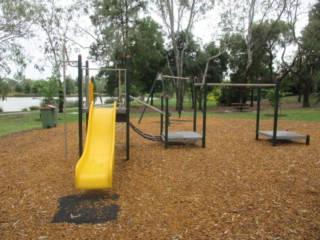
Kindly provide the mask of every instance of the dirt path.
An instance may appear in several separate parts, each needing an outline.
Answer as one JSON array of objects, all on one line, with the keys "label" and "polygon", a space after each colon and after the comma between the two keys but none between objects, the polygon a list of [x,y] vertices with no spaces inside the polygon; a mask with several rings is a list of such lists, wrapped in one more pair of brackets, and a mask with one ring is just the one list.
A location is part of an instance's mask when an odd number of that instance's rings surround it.
[{"label": "dirt path", "polygon": [[[68,125],[68,161],[64,160],[63,126],[46,130],[40,129],[0,139],[0,194],[0,239],[7,239],[319,239],[320,232],[320,123],[311,123],[280,121],[279,129],[311,134],[311,144],[308,146],[303,143],[281,143],[275,148],[265,139],[255,141],[255,120],[211,118],[208,121],[207,136],[207,148],[202,148],[199,142],[196,146],[184,145],[174,146],[164,149],[161,143],[147,141],[131,131],[131,161],[125,161],[125,129],[122,125],[117,126],[115,167],[114,172],[114,187],[108,190],[92,191],[78,190],[74,189],[74,171],[78,158],[78,136],[76,124]],[[77,199],[95,208],[112,206],[116,213],[116,220],[95,224],[51,223],[59,211],[62,201],[67,196],[74,200],[74,212],[78,207]],[[138,128],[151,134],[159,134],[159,118],[145,118]],[[182,121],[172,121],[171,131],[190,131],[192,127],[191,119],[185,117]],[[263,121],[261,130],[272,130],[272,121]],[[70,211],[70,218],[75,220],[80,216]]]}]

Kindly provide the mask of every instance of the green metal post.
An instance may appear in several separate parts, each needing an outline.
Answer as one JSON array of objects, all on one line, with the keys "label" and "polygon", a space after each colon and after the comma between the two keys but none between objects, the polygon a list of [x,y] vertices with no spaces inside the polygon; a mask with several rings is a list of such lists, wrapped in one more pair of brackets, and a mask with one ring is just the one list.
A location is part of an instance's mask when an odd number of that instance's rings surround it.
[{"label": "green metal post", "polygon": [[129,92],[130,88],[130,69],[131,57],[128,53],[126,56],[126,87],[125,85],[126,91],[126,160],[129,160],[130,158],[130,90]]},{"label": "green metal post", "polygon": [[194,114],[193,127],[193,131],[196,132],[197,116],[197,111],[195,91],[194,80],[193,78],[191,82],[192,99],[192,103],[194,110]]},{"label": "green metal post", "polygon": [[259,138],[259,134],[260,122],[260,114],[261,98],[261,90],[260,86],[257,90],[257,108],[256,123],[256,140],[260,139]]},{"label": "green metal post", "polygon": [[86,60],[85,69],[85,73],[86,79],[85,77],[86,85],[86,93],[87,91],[86,98],[86,105],[87,109],[86,114],[86,129],[88,129],[88,125],[89,113],[89,107],[90,103],[88,103],[89,96],[87,95],[89,95],[88,90],[89,92],[89,86],[88,82],[89,78],[89,62],[90,61]]},{"label": "green metal post", "polygon": [[310,135],[308,135],[310,134],[306,135],[306,145],[310,145]]},{"label": "green metal post", "polygon": [[79,157],[81,157],[83,150],[83,140],[82,123],[82,116],[83,112],[82,105],[83,98],[82,91],[82,56],[80,55],[78,55],[78,121],[79,139]]},{"label": "green metal post", "polygon": [[166,103],[166,109],[165,114],[166,112],[165,119],[165,148],[167,148],[168,144],[168,134],[169,118],[169,98],[166,94],[165,98],[167,99],[165,99]]},{"label": "green metal post", "polygon": [[205,76],[204,86],[203,86],[204,88],[203,99],[204,97],[203,102],[204,100],[203,105],[203,125],[202,142],[202,147],[205,148],[206,144],[206,122],[207,106],[207,79]]},{"label": "green metal post", "polygon": [[276,79],[275,96],[275,102],[274,113],[274,117],[273,134],[273,146],[276,146],[277,140],[277,133],[278,117],[279,100],[279,97],[280,83],[279,79]]}]

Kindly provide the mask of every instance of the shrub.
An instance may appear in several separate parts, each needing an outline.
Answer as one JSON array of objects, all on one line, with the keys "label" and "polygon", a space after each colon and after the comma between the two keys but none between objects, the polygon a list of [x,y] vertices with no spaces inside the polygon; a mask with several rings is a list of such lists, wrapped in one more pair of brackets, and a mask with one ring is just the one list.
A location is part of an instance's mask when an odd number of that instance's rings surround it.
[{"label": "shrub", "polygon": [[29,110],[33,111],[34,110],[39,110],[39,107],[37,106],[33,106],[29,107]]},{"label": "shrub", "polygon": [[[109,98],[105,100],[104,103],[105,104],[111,104],[116,100],[113,98]],[[123,99],[124,99],[124,98],[123,97]]]},{"label": "shrub", "polygon": [[[275,107],[276,98],[275,97],[275,90],[273,89],[266,89],[268,90],[264,90],[264,91],[266,95],[265,96],[268,100],[269,104],[273,107]],[[288,92],[280,91],[279,92],[279,97],[278,101],[279,103],[279,107],[281,106],[281,102],[282,98],[288,95],[289,94]]]},{"label": "shrub", "polygon": [[59,93],[59,81],[57,78],[53,77],[52,77],[47,80],[49,81],[46,81],[45,85],[43,88],[41,93],[44,98],[42,103],[43,105],[54,104],[54,96],[57,96]]},{"label": "shrub", "polygon": [[216,87],[215,89],[214,87],[212,91],[208,93],[207,98],[208,101],[218,101],[222,95],[222,92],[220,87]]}]

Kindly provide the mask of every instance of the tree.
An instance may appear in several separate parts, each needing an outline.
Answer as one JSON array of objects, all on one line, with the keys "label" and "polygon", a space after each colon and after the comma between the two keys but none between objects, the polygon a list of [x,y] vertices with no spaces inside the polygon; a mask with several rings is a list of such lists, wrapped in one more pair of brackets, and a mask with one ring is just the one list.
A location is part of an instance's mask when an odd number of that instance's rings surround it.
[{"label": "tree", "polygon": [[[284,56],[288,57],[288,45],[293,46],[292,41],[296,28],[297,17],[303,10],[300,8],[301,0],[276,0],[272,1],[254,0],[238,0],[234,5],[232,0],[226,0],[222,17],[222,24],[223,28],[231,32],[241,34],[245,40],[246,46],[246,66],[241,78],[241,82],[252,82],[257,78],[260,73],[256,71],[259,67],[264,67],[268,72],[262,69],[268,76],[270,81],[274,76],[274,71],[273,67],[277,61],[276,55],[279,56],[282,52]],[[277,74],[281,74],[281,80],[290,72],[291,67],[295,61],[296,56],[291,56],[287,61],[284,67],[280,67]],[[243,98],[240,94],[240,101]],[[255,60],[261,61],[260,63]],[[269,59],[266,58],[268,55]]]},{"label": "tree", "polygon": [[309,22],[302,32],[302,36],[299,38],[296,26],[301,12],[300,12],[302,1],[298,0],[295,0],[290,2],[288,9],[288,22],[293,38],[293,42],[297,48],[292,57],[288,60],[284,57],[287,50],[286,45],[283,45],[283,49],[281,65],[282,78],[290,73],[293,78],[297,78],[297,85],[296,89],[298,90],[298,102],[300,102],[303,94],[303,107],[310,107],[309,96],[311,94],[314,83],[315,74],[318,69],[319,61],[319,1],[309,12]]},{"label": "tree", "polygon": [[[45,57],[45,62],[49,62],[52,67],[52,77],[57,78],[59,82],[59,112],[63,112],[63,96],[61,76],[62,63],[63,58],[61,49],[65,44],[68,40],[74,43],[78,42],[75,40],[77,33],[77,26],[75,20],[79,18],[79,4],[75,3],[68,4],[64,3],[62,5],[61,1],[49,0],[33,0],[33,4],[37,10],[37,25],[39,29],[41,40],[43,52]],[[38,69],[42,69],[41,65],[35,65]]]},{"label": "tree", "polygon": [[238,83],[242,81],[245,77],[245,71],[247,62],[246,45],[245,39],[242,34],[238,33],[234,33],[230,35],[228,34],[224,37],[223,41],[228,42],[232,42],[232,44],[228,45],[227,51],[228,53],[228,66],[230,73],[230,80],[234,83]]},{"label": "tree", "polygon": [[24,88],[24,93],[26,94],[30,94],[31,92],[31,90],[32,86],[31,88],[32,84],[28,81],[26,83],[25,81]]},{"label": "tree", "polygon": [[58,93],[60,88],[59,85],[59,79],[58,79],[55,77],[51,77],[46,81],[44,86],[41,90],[41,96],[45,97],[44,98],[43,102],[45,103],[43,104],[53,104],[54,102],[54,97],[57,96]]},{"label": "tree", "polygon": [[32,31],[31,27],[35,20],[34,9],[28,1],[23,0],[19,1],[3,0],[0,3],[0,74],[9,74],[11,71],[10,64],[13,63],[17,64],[22,70],[26,66],[24,53],[23,54],[21,45],[16,41],[19,39],[26,39],[32,36]]},{"label": "tree", "polygon": [[268,82],[272,83],[275,77],[274,72],[274,66],[275,60],[277,56],[277,51],[284,46],[290,45],[293,39],[292,33],[290,30],[290,26],[285,22],[281,20],[276,21],[274,20],[267,20],[259,24],[261,25],[254,24],[253,29],[253,34],[254,44],[256,49],[254,59],[258,66],[252,66],[252,73],[251,78],[265,72],[263,69],[268,69],[267,77],[264,78],[267,79],[268,77]]},{"label": "tree", "polygon": [[135,21],[135,31],[130,37],[130,42],[129,51],[133,57],[132,63],[134,71],[132,78],[134,79],[134,83],[142,94],[143,93],[149,92],[157,75],[164,67],[166,62],[164,56],[165,49],[164,48],[164,40],[161,31],[161,27],[151,17],[147,17],[140,20]]},{"label": "tree", "polygon": [[[129,53],[133,56],[132,61],[132,78],[131,92],[135,91],[135,94],[144,93],[150,90],[153,82],[157,74],[162,68],[164,60],[163,56],[164,48],[164,40],[162,36],[160,26],[150,17],[140,19],[139,16],[146,8],[146,1],[135,1],[131,0],[119,1],[102,0],[104,1],[94,1],[95,14],[91,16],[91,20],[96,29],[96,39],[90,50],[92,56],[106,67],[125,68],[124,56]],[[118,73],[101,70],[98,77],[107,79],[106,91],[110,94],[115,94],[113,90],[118,89]]]},{"label": "tree", "polygon": [[3,79],[0,79],[0,94],[1,100],[5,100],[6,97],[10,90],[9,87],[8,82]]},{"label": "tree", "polygon": [[146,1],[124,0],[120,1],[108,0],[94,0],[93,3],[94,14],[90,16],[91,21],[95,29],[94,35],[95,41],[90,48],[90,52],[94,59],[106,66],[110,66],[112,62],[115,66],[124,65],[124,57],[127,52],[128,54],[130,43],[130,38],[135,31],[134,26],[140,12],[145,10],[146,5]]},{"label": "tree", "polygon": [[[206,77],[208,82],[222,82],[224,73],[227,69],[228,63],[228,55],[225,48],[216,46],[216,42],[214,40],[206,45],[202,50],[199,44],[191,44],[189,49],[190,53],[186,57],[187,60],[185,66],[186,70],[192,75],[190,76],[196,76],[194,80],[198,82],[203,81]],[[199,102],[199,109],[202,110],[202,109],[203,89],[198,88],[196,94],[200,95],[197,98]],[[192,49],[195,51],[190,51]],[[223,43],[220,44],[223,45]]]},{"label": "tree", "polygon": [[37,95],[40,95],[43,91],[44,87],[45,89],[46,81],[44,80],[36,80],[36,82],[35,80],[31,90],[32,92],[33,93]]},{"label": "tree", "polygon": [[299,59],[300,68],[300,72],[299,76],[303,87],[303,107],[310,107],[309,97],[312,91],[314,77],[316,72],[320,70],[319,63],[320,65],[320,4],[319,2],[309,11],[309,22],[302,32],[301,45],[300,44],[301,49]]},{"label": "tree", "polygon": [[76,80],[75,82],[70,76],[67,76],[66,79],[66,93],[67,95],[74,94],[76,92],[75,88],[76,84]]},{"label": "tree", "polygon": [[[180,0],[153,0],[159,12],[165,28],[167,35],[170,40],[170,43],[174,53],[175,63],[175,72],[171,71],[175,76],[182,77],[184,73],[185,53],[190,45],[190,39],[194,24],[208,11],[214,7],[214,1]],[[176,87],[176,110],[181,113],[182,109],[183,111],[184,84],[182,80],[177,80],[175,85]],[[181,33],[184,33],[185,37],[181,45]]]},{"label": "tree", "polygon": [[[230,0],[226,0],[224,7],[225,11],[222,15],[222,26],[232,32],[241,34],[245,40],[246,46],[246,62],[245,71],[241,82],[245,82],[249,81],[251,68],[253,63],[254,54],[259,50],[261,46],[257,45],[257,41],[254,37],[258,37],[265,43],[268,38],[272,35],[272,31],[281,19],[283,19],[288,9],[288,0],[276,0],[272,1],[254,0],[239,0],[236,2]],[[259,28],[263,28],[264,35],[254,35],[254,31],[260,31]],[[264,24],[268,22],[271,24]]]}]

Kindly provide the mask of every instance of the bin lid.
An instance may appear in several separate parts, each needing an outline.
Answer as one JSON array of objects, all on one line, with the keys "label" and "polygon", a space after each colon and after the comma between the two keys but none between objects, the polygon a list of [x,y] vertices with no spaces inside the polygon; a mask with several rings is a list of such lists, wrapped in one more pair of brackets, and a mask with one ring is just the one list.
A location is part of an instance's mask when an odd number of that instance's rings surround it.
[{"label": "bin lid", "polygon": [[46,106],[40,107],[40,110],[48,110],[56,108],[56,107],[52,105],[48,105]]}]

